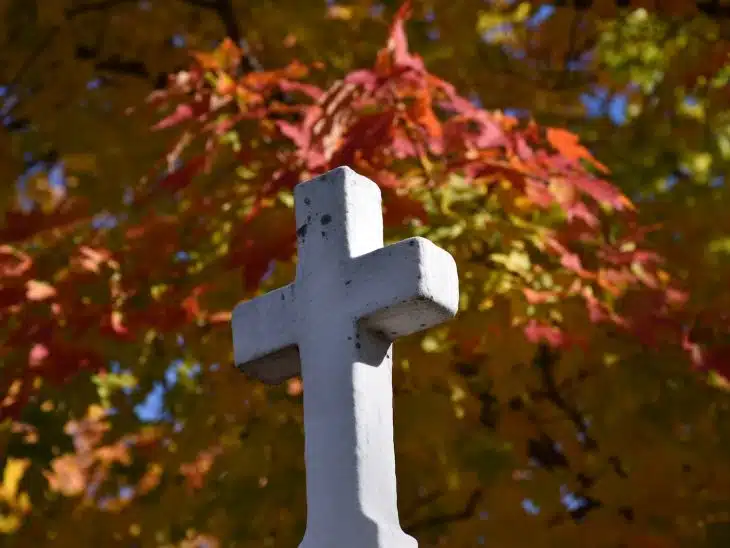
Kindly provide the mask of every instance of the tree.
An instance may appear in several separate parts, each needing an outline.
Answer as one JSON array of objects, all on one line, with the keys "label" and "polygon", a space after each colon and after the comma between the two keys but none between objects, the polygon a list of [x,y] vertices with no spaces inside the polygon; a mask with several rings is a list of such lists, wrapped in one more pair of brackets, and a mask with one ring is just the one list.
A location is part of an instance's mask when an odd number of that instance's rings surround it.
[{"label": "tree", "polygon": [[[639,546],[721,545],[727,526],[727,396],[690,369],[691,357],[722,356],[722,304],[697,295],[698,277],[685,275],[698,255],[671,252],[663,231],[648,231],[643,196],[640,210],[607,177],[629,183],[619,139],[610,139],[600,164],[573,134],[554,124],[568,115],[557,107],[550,126],[477,106],[462,95],[474,51],[462,67],[439,59],[438,49],[471,47],[443,31],[442,43],[423,47],[425,60],[410,52],[405,33],[408,5],[396,12],[383,49],[369,42],[322,57],[324,33],[314,34],[305,24],[322,16],[285,3],[275,7],[302,18],[296,38],[288,37],[267,6],[250,8],[261,34],[278,25],[282,45],[271,39],[265,63],[228,41],[205,53],[207,32],[242,36],[224,2],[169,2],[179,10],[137,18],[136,6],[105,2],[65,6],[35,22],[97,32],[89,17],[109,17],[126,52],[141,51],[145,66],[97,47],[82,63],[132,79],[121,96],[107,89],[89,104],[42,124],[49,99],[28,82],[5,93],[21,98],[10,124],[32,123],[30,130],[10,133],[19,151],[54,152],[64,160],[65,185],[54,185],[43,171],[25,178],[25,203],[9,191],[0,248],[6,462],[2,494],[7,506],[1,524],[11,546],[41,546],[46,543],[205,546],[293,546],[304,527],[302,440],[299,383],[270,390],[232,371],[228,311],[239,300],[292,280],[294,233],[291,189],[298,181],[344,163],[377,181],[383,191],[389,240],[422,234],[454,253],[462,276],[463,310],[450,326],[398,343],[395,382],[400,505],[404,525],[426,545],[471,546],[482,536],[494,545]],[[153,74],[172,69],[182,53],[172,48],[156,59],[156,25],[203,13],[193,65],[172,73],[168,83],[125,120],[99,116],[108,101],[112,112],[145,93]],[[329,40],[360,28],[377,28],[378,15],[367,19],[368,2],[329,8]],[[77,45],[55,90],[79,88],[91,75],[69,70],[80,61]],[[435,19],[456,37],[468,19],[455,7],[442,10]],[[148,421],[138,407],[152,392],[164,406]],[[586,83],[557,96],[556,107],[574,106]],[[689,235],[699,231],[677,210],[670,225]],[[699,312],[707,316],[704,332],[687,332]],[[425,44],[427,14],[413,25]],[[611,133],[589,120],[579,130]],[[608,45],[619,27],[608,27],[600,35]],[[22,17],[29,4],[17,3],[13,17]],[[71,122],[79,126],[63,140],[58,138]],[[129,23],[139,21],[139,37],[131,37]],[[661,210],[657,199],[646,206],[654,214]],[[485,91],[488,72],[476,82]]]}]

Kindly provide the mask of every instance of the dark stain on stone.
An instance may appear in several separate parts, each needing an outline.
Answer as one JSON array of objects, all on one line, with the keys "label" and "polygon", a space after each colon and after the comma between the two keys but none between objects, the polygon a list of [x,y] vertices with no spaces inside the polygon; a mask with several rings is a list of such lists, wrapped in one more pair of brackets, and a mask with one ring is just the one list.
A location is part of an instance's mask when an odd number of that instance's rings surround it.
[{"label": "dark stain on stone", "polygon": [[351,284],[352,280],[347,280],[346,282],[345,280],[345,285],[347,286]]},{"label": "dark stain on stone", "polygon": [[359,342],[355,344],[355,347],[358,349],[362,348],[361,347],[361,345]]},{"label": "dark stain on stone", "polygon": [[397,335],[397,332],[393,331],[391,331],[390,334],[394,336]]},{"label": "dark stain on stone", "polygon": [[420,328],[425,328],[426,326],[426,324],[425,323],[421,323],[420,326]]},{"label": "dark stain on stone", "polygon": [[328,214],[324,214],[321,219],[321,223],[322,225],[326,225],[328,224],[332,221],[332,217]]},{"label": "dark stain on stone", "polygon": [[308,215],[307,217],[307,221],[308,223],[311,222],[311,215]]},{"label": "dark stain on stone", "polygon": [[410,241],[409,244],[409,246],[414,246],[416,242],[414,241]]},{"label": "dark stain on stone", "polygon": [[308,225],[306,223],[304,224],[298,228],[296,232],[298,237],[303,238],[306,236],[307,229]]},{"label": "dark stain on stone", "polygon": [[281,300],[284,301],[285,299],[285,295],[283,294],[281,294]]},{"label": "dark stain on stone", "polygon": [[348,340],[352,340],[352,337],[348,336],[347,339]]},{"label": "dark stain on stone", "polygon": [[305,199],[304,197],[304,201],[305,205],[310,205],[311,203],[311,202],[310,198],[306,197]]},{"label": "dark stain on stone", "polygon": [[321,235],[325,240],[326,238],[326,233],[327,232],[323,231],[322,230]]}]

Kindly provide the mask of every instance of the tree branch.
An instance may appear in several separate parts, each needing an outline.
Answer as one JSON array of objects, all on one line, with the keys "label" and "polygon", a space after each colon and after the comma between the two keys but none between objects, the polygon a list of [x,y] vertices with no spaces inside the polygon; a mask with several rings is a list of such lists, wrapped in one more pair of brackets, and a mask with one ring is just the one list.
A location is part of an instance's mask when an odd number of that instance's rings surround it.
[{"label": "tree branch", "polygon": [[557,353],[553,352],[547,345],[542,344],[538,346],[538,350],[535,360],[535,364],[539,369],[543,387],[541,391],[536,394],[545,398],[557,408],[562,411],[573,424],[578,432],[584,437],[583,444],[586,449],[593,450],[598,450],[598,445],[596,440],[588,436],[585,420],[581,413],[567,402],[560,392],[555,376],[555,365],[558,358]]},{"label": "tree branch", "polygon": [[[59,27],[52,27],[38,44],[31,52],[20,67],[15,74],[6,85],[7,89],[6,97],[0,109],[0,116],[5,117],[16,103],[12,103],[10,99],[13,95],[13,91],[22,77],[30,68],[48,46],[59,31]],[[7,107],[8,103],[13,106]]]},{"label": "tree branch", "polygon": [[437,490],[426,494],[425,496],[420,496],[416,504],[402,513],[402,521],[409,521],[420,509],[434,501],[439,498],[444,494],[442,490]]},{"label": "tree branch", "polygon": [[127,3],[136,3],[138,0],[106,0],[98,2],[82,4],[65,10],[65,15],[67,20],[70,20],[80,15],[94,12],[103,11]]},{"label": "tree branch", "polygon": [[442,514],[417,520],[404,527],[405,532],[412,534],[420,530],[467,520],[474,516],[476,509],[484,494],[482,488],[475,488],[468,498],[462,510],[458,512]]}]

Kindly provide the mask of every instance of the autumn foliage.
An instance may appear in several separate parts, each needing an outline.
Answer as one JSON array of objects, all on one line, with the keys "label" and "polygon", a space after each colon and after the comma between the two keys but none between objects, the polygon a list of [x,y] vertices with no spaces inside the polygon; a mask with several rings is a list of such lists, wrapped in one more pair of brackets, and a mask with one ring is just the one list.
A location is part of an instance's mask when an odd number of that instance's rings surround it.
[{"label": "autumn foliage", "polygon": [[[246,53],[228,38],[212,51],[195,51],[188,67],[175,73],[126,116],[156,119],[149,131],[167,140],[167,151],[142,179],[128,183],[124,196],[100,209],[82,191],[50,191],[42,208],[6,210],[0,225],[0,309],[5,463],[0,530],[20,546],[40,546],[57,538],[83,545],[126,545],[135,538],[160,546],[294,546],[304,525],[300,382],[268,390],[231,370],[230,311],[238,301],[292,280],[296,252],[292,192],[295,185],[343,164],[374,180],[382,190],[387,240],[422,234],[451,252],[458,262],[462,297],[460,315],[448,325],[398,343],[395,381],[400,493],[404,526],[426,545],[470,546],[483,534],[492,546],[681,546],[672,539],[701,535],[686,523],[655,523],[674,513],[726,520],[729,477],[707,478],[723,459],[701,405],[730,372],[727,312],[718,306],[688,306],[693,294],[651,240],[664,227],[643,223],[637,206],[611,182],[612,173],[572,131],[480,107],[446,81],[429,72],[421,56],[409,50],[406,28],[412,9],[407,1],[393,16],[386,43],[368,68],[349,71],[336,81],[326,79],[324,63],[295,61],[275,70],[245,71]],[[707,474],[687,480],[705,489],[701,504],[676,486],[692,471],[683,464],[690,449],[679,445],[692,418],[702,437],[694,449],[708,452]],[[695,386],[683,410],[669,411],[683,397],[650,381],[634,392],[620,394],[625,378],[654,374],[666,361],[667,386]],[[155,386],[166,387],[166,415],[152,422],[135,419],[135,406]],[[521,501],[531,494],[544,510],[540,526],[525,527]],[[43,529],[32,525],[46,510],[61,516]],[[618,435],[634,441],[628,458],[619,457]],[[632,475],[642,479],[629,493],[615,485]],[[654,424],[655,405],[671,416],[660,428]],[[577,506],[565,509],[559,502],[569,490]],[[110,228],[98,230],[100,214],[115,219]],[[179,364],[174,382],[165,373],[171,360]],[[95,522],[79,533],[78,515]],[[661,500],[670,510],[655,510]]]}]

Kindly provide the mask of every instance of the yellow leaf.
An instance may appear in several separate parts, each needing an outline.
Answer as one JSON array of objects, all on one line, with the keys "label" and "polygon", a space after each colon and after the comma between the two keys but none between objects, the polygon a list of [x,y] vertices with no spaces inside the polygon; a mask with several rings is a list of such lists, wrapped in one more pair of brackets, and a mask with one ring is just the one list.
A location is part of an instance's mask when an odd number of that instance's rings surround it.
[{"label": "yellow leaf", "polygon": [[8,457],[3,476],[3,483],[0,487],[0,495],[6,502],[14,501],[17,495],[18,487],[26,469],[29,465],[29,459],[19,459]]},{"label": "yellow leaf", "polygon": [[329,7],[327,13],[327,17],[330,19],[343,20],[348,20],[352,19],[353,15],[353,8],[349,6],[344,6],[335,4]]},{"label": "yellow leaf", "polygon": [[20,516],[13,514],[11,515],[0,515],[0,533],[7,534],[15,532],[19,528],[20,524]]}]

